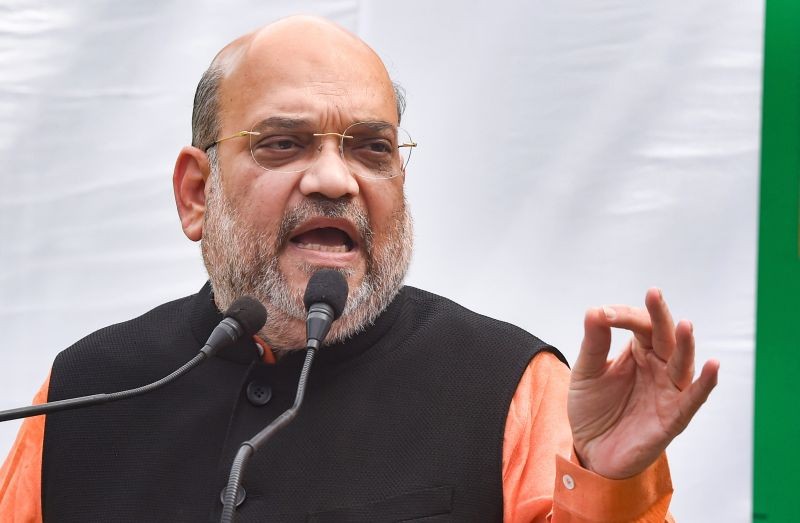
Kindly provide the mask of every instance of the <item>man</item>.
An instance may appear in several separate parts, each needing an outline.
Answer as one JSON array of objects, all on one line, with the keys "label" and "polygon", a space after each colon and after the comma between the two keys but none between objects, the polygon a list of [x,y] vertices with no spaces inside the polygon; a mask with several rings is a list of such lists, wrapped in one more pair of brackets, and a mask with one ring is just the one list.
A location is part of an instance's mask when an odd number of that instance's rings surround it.
[{"label": "man", "polygon": [[[588,310],[582,348],[571,375],[556,350],[512,326],[477,315],[437,296],[401,285],[411,254],[411,223],[403,193],[406,162],[403,153],[415,145],[399,127],[403,104],[380,59],[361,40],[325,20],[294,16],[237,39],[220,52],[198,86],[193,117],[193,145],[180,151],[172,180],[183,231],[192,241],[200,241],[211,284],[197,294],[162,306],[134,320],[98,331],[60,354],[38,399],[58,399],[137,386],[161,377],[194,355],[227,307],[239,296],[252,295],[267,306],[268,320],[258,337],[263,357],[247,339],[226,350],[171,386],[132,400],[27,420],[0,476],[0,515],[18,521],[213,521],[220,517],[219,497],[236,448],[286,409],[293,401],[305,338],[303,292],[311,274],[324,266],[345,274],[351,293],[312,370],[306,400],[297,418],[254,456],[245,478],[238,521],[496,521],[664,521],[671,491],[663,450],[686,425],[717,383],[718,362],[707,362],[695,383],[693,327],[686,320],[674,325],[659,289],[648,290],[643,310],[618,305]],[[633,338],[618,360],[607,363],[611,326],[633,331]]]}]

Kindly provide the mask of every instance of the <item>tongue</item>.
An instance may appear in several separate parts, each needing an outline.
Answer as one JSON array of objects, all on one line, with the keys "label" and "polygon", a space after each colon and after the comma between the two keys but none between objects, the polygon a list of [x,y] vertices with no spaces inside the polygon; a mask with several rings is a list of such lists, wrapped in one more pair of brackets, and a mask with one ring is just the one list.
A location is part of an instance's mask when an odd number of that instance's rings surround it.
[{"label": "tongue", "polygon": [[296,243],[310,244],[314,244],[326,246],[335,246],[348,245],[349,241],[349,236],[341,230],[334,228],[321,228],[311,230],[294,237],[292,241]]}]

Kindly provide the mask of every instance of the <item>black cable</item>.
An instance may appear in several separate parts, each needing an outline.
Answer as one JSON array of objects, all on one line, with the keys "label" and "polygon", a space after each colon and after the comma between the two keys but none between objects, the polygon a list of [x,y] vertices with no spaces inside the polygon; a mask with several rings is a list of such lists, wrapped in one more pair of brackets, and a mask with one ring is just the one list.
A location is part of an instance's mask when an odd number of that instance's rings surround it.
[{"label": "black cable", "polygon": [[131,398],[160,388],[191,370],[209,356],[204,352],[199,352],[194,358],[167,376],[155,382],[136,388],[118,392],[97,394],[83,397],[59,400],[43,404],[23,407],[0,412],[0,422],[15,419],[56,412]]}]

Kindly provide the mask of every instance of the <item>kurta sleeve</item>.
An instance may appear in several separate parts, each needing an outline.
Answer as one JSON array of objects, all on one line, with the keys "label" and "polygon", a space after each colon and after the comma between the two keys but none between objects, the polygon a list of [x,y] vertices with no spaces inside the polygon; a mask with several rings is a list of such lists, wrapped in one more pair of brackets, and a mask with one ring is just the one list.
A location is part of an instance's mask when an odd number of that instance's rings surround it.
[{"label": "kurta sleeve", "polygon": [[506,423],[503,451],[504,522],[509,523],[531,523],[535,522],[566,523],[630,522],[649,523],[673,522],[667,511],[673,490],[665,455],[639,475],[622,480],[610,480],[582,468],[573,457],[572,437],[567,415],[567,396],[569,381],[569,369],[551,353],[543,352],[533,358],[521,379],[510,406]]},{"label": "kurta sleeve", "polygon": [[[0,523],[38,523],[42,521],[41,497],[41,471],[45,416],[40,415],[25,419],[19,431],[16,439],[0,471]],[[49,375],[35,396],[32,404],[46,403],[49,387]]]}]

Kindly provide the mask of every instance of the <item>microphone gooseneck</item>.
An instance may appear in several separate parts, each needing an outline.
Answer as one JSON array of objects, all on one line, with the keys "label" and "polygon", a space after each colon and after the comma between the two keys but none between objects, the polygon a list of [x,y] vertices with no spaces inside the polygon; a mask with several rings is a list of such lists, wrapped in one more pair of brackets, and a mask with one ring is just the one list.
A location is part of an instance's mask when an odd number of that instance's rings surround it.
[{"label": "microphone gooseneck", "polygon": [[141,395],[163,387],[185,374],[223,348],[235,343],[243,336],[251,336],[259,331],[266,321],[266,310],[261,303],[251,297],[242,297],[235,301],[225,313],[225,317],[212,332],[207,341],[196,356],[172,373],[152,383],[137,388],[111,393],[103,393],[55,401],[37,405],[7,410],[0,412],[0,422],[84,407],[126,399]]},{"label": "microphone gooseneck", "polygon": [[223,504],[221,523],[230,523],[234,521],[240,487],[246,466],[251,456],[279,430],[290,423],[298,412],[303,400],[309,371],[316,353],[329,331],[332,322],[340,317],[344,309],[348,293],[348,285],[343,275],[334,269],[321,269],[314,273],[308,282],[304,298],[304,302],[307,312],[306,326],[307,330],[306,355],[299,379],[296,395],[293,405],[252,438],[241,445],[233,461],[228,482],[222,494]]}]

